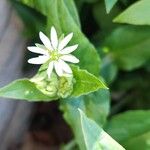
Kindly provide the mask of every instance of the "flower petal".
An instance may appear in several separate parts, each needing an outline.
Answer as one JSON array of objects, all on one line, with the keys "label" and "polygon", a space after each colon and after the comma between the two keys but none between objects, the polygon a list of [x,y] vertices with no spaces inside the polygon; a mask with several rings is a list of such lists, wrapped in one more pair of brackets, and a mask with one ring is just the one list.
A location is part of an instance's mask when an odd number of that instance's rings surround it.
[{"label": "flower petal", "polygon": [[45,46],[47,49],[52,50],[54,49],[52,47],[49,39],[44,33],[40,32],[39,35],[42,42]]},{"label": "flower petal", "polygon": [[29,46],[31,47],[27,47],[28,50],[35,53],[41,54],[48,55],[48,52],[45,50],[41,48],[33,46]]},{"label": "flower petal", "polygon": [[61,65],[63,70],[67,73],[72,74],[72,71],[69,65],[62,60],[59,60],[59,62]]},{"label": "flower petal", "polygon": [[55,70],[58,75],[58,76],[62,76],[63,74],[62,65],[57,61],[55,61],[54,64]]},{"label": "flower petal", "polygon": [[42,49],[47,50],[47,49],[43,44],[35,43],[35,46]]},{"label": "flower petal", "polygon": [[51,30],[51,42],[54,49],[57,49],[58,43],[58,38],[57,33],[54,27],[52,27]]},{"label": "flower petal", "polygon": [[33,64],[42,64],[46,62],[49,58],[48,56],[40,56],[38,57],[32,58],[28,60],[28,63]]},{"label": "flower petal", "polygon": [[79,59],[78,59],[74,56],[70,54],[68,55],[64,55],[60,57],[61,59],[68,62],[77,63],[79,62]]},{"label": "flower petal", "polygon": [[60,54],[68,54],[76,50],[78,46],[78,44],[75,45],[67,47],[60,51]]},{"label": "flower petal", "polygon": [[58,50],[62,50],[69,42],[72,38],[73,37],[73,33],[71,33],[68,35],[59,43]]},{"label": "flower petal", "polygon": [[54,66],[54,62],[52,62],[54,61],[50,62],[47,70],[48,78],[52,77],[51,76],[52,71]]}]

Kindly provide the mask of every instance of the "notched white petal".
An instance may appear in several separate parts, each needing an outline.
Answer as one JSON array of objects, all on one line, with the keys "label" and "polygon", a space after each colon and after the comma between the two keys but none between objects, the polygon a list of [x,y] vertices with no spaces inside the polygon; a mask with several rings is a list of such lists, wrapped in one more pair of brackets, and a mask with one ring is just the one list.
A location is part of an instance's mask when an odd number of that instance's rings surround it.
[{"label": "notched white petal", "polygon": [[46,62],[49,58],[50,57],[44,56],[40,56],[38,57],[32,58],[28,60],[28,63],[33,64],[42,64]]},{"label": "notched white petal", "polygon": [[67,73],[72,74],[72,71],[69,65],[62,60],[59,60],[60,65],[61,65],[64,72]]},{"label": "notched white petal", "polygon": [[62,41],[60,41],[58,48],[58,50],[61,50],[69,43],[73,36],[73,33],[71,33],[65,37]]},{"label": "notched white petal", "polygon": [[55,61],[54,64],[55,70],[58,76],[62,76],[63,74],[62,65],[57,61]]},{"label": "notched white petal", "polygon": [[50,38],[51,36],[51,42],[54,49],[57,49],[58,45],[58,38],[57,33],[54,27],[51,28],[51,33]]},{"label": "notched white petal", "polygon": [[51,76],[52,71],[54,66],[54,62],[52,62],[54,61],[50,62],[47,70],[48,78],[52,77]]},{"label": "notched white petal", "polygon": [[79,63],[79,59],[78,59],[74,56],[70,54],[68,55],[64,55],[60,57],[62,60],[73,63]]},{"label": "notched white petal", "polygon": [[77,49],[78,45],[78,44],[75,45],[67,47],[60,51],[60,54],[67,54],[71,53]]},{"label": "notched white petal", "polygon": [[47,49],[52,50],[53,48],[52,47],[49,39],[44,33],[40,32],[39,35],[42,42],[44,44]]},{"label": "notched white petal", "polygon": [[45,50],[47,50],[47,49],[43,44],[35,43],[35,46]]},{"label": "notched white petal", "polygon": [[45,50],[41,48],[33,46],[29,46],[31,47],[27,47],[28,50],[35,53],[41,54],[48,55],[48,51]]}]

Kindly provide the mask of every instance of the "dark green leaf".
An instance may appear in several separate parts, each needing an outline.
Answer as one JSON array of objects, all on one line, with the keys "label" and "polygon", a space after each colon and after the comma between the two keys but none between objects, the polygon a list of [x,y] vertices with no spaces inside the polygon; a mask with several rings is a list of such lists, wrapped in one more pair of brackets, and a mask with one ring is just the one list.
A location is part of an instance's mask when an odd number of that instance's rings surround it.
[{"label": "dark green leaf", "polygon": [[124,143],[124,147],[125,146],[127,150],[149,150],[150,148],[150,141],[149,143],[150,136],[150,132],[148,132],[142,135],[138,136],[137,136],[134,138],[130,139]]},{"label": "dark green leaf", "polygon": [[107,48],[110,52],[110,56],[117,64],[121,69],[128,70],[132,70],[141,66],[145,64],[150,58],[150,28],[148,27],[139,27],[125,26],[123,27],[118,28],[106,39],[105,44],[105,49],[107,46]]},{"label": "dark green leaf", "polygon": [[113,18],[120,12],[120,10],[117,6],[114,10],[114,11],[109,14],[106,14],[106,9],[105,11],[104,3],[103,3],[100,1],[99,3],[95,3],[93,9],[93,11],[94,17],[99,26],[100,31],[102,32],[100,35],[100,40],[102,37],[101,38],[102,34],[103,33],[111,34],[110,33],[111,30],[112,32],[112,29],[118,26],[118,25],[112,22]]},{"label": "dark green leaf", "polygon": [[[75,55],[80,59],[80,63],[79,64],[82,69],[86,69],[91,73],[92,73],[97,76],[98,76],[99,72],[99,63],[100,65],[99,57],[94,47],[87,39],[83,34],[80,29],[75,22],[72,16],[69,12],[69,10],[67,6],[65,4],[65,0],[59,0],[57,8],[58,8],[58,14],[62,14],[59,17],[59,21],[62,31],[65,33],[73,32],[74,34],[73,43],[75,43],[79,44],[79,46],[78,50],[75,51]],[[69,27],[68,29],[68,24],[71,28],[71,31]],[[51,22],[50,25],[51,26],[52,26]]]},{"label": "dark green leaf", "polygon": [[[106,127],[106,131],[115,139],[120,142],[120,143],[126,147],[127,144],[127,148],[131,143],[131,146],[134,142],[136,145],[136,140],[138,140],[138,145],[142,145],[143,140],[145,140],[146,143],[147,141],[150,137],[147,133],[150,132],[150,120],[149,115],[150,117],[150,111],[139,110],[137,111],[130,111],[114,116],[108,123]],[[140,144],[140,140],[138,139],[142,139]],[[144,150],[146,149],[141,148]]]},{"label": "dark green leaf", "polygon": [[99,75],[99,73],[100,67],[99,69],[100,60],[95,48],[94,47],[83,34],[80,29],[79,23],[77,22],[78,18],[76,10],[74,7],[73,0],[70,0],[73,2],[68,2],[68,0],[45,0],[43,4],[43,0],[31,0],[33,1],[27,0],[22,0],[22,2],[36,9],[46,15],[48,20],[48,33],[49,35],[49,30],[51,26],[55,26],[60,35],[63,33],[67,34],[71,32],[75,33],[71,44],[79,44],[78,50],[75,51],[75,55],[80,59],[80,63],[79,64],[82,69],[85,69],[97,76]]},{"label": "dark green leaf", "polygon": [[57,1],[55,0],[44,0],[44,3],[43,0],[18,0],[29,6],[36,9],[36,10],[40,12],[46,16],[47,16],[49,10],[49,6],[53,5],[54,1]]}]

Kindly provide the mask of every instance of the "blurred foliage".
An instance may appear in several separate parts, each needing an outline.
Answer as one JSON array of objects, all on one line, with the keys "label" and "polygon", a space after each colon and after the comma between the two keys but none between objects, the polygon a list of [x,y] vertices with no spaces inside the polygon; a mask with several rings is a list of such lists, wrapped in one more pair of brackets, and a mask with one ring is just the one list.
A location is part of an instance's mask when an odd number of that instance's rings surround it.
[{"label": "blurred foliage", "polygon": [[[48,35],[50,27],[53,25],[57,28],[59,35],[63,33],[66,34],[70,32],[74,32],[74,38],[72,43],[79,43],[79,49],[75,54],[80,60],[79,66],[84,69],[95,75],[106,82],[110,89],[110,95],[108,90],[99,90],[93,93],[75,98],[71,98],[60,100],[60,109],[63,111],[65,119],[70,126],[74,134],[75,139],[67,148],[71,150],[77,143],[81,150],[87,149],[91,150],[98,149],[106,149],[115,150],[111,148],[103,147],[100,142],[96,142],[102,135],[101,131],[106,130],[111,136],[128,150],[146,150],[150,149],[150,118],[149,120],[150,96],[149,92],[150,86],[150,15],[150,4],[149,0],[104,0],[44,0],[10,0],[24,22],[26,35],[33,40],[38,37],[38,32],[42,30],[44,32]],[[109,138],[110,139],[104,139],[103,144],[106,146],[117,143]],[[84,111],[79,113],[78,108]]]}]

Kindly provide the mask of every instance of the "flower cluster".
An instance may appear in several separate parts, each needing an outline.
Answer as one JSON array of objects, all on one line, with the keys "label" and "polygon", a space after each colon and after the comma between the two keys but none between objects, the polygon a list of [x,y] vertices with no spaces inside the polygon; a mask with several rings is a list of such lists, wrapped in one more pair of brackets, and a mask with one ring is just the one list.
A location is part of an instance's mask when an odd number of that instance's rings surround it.
[{"label": "flower cluster", "polygon": [[29,51],[36,53],[41,54],[40,56],[33,58],[29,59],[28,62],[28,63],[33,64],[43,64],[47,62],[48,62],[49,65],[48,66],[47,72],[49,79],[51,76],[51,74],[54,68],[58,76],[71,75],[72,73],[72,71],[70,67],[66,62],[77,63],[79,62],[79,59],[78,59],[74,56],[69,53],[71,53],[76,50],[78,46],[77,44],[75,45],[66,47],[68,43],[69,43],[73,36],[73,33],[68,34],[67,36],[62,39],[59,39],[56,31],[54,27],[52,27],[51,29],[50,40],[44,33],[40,32],[39,35],[39,36],[43,44],[35,44],[35,46],[33,46],[27,47]]}]

